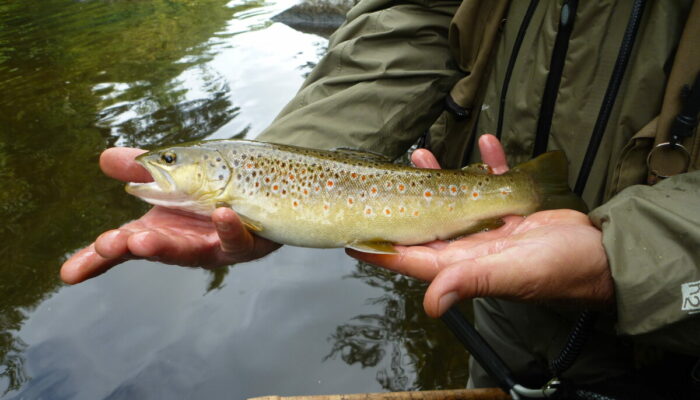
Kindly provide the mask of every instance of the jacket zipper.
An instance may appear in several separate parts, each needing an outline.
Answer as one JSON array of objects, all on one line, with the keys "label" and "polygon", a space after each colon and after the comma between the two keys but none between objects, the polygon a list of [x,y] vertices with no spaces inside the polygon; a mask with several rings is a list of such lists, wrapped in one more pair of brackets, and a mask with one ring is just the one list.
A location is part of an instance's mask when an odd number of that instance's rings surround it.
[{"label": "jacket zipper", "polygon": [[646,3],[646,0],[635,0],[630,17],[623,38],[607,89],[604,95],[600,110],[596,121],[593,130],[583,162],[578,175],[574,191],[579,196],[583,194],[596,155],[604,134],[610,116],[630,58]]},{"label": "jacket zipper", "polygon": [[562,5],[560,13],[559,25],[550,61],[549,73],[546,81],[539,114],[533,151],[533,158],[543,153],[547,150],[548,140],[551,129],[554,110],[559,89],[569,43],[573,27],[578,4],[578,0],[566,0]]},{"label": "jacket zipper", "polygon": [[502,129],[505,110],[504,111],[508,88],[516,60],[526,32],[535,10],[540,0],[531,0],[522,21],[512,49],[501,90],[501,93],[499,101],[499,110],[496,133],[496,136],[500,139],[502,135]]}]

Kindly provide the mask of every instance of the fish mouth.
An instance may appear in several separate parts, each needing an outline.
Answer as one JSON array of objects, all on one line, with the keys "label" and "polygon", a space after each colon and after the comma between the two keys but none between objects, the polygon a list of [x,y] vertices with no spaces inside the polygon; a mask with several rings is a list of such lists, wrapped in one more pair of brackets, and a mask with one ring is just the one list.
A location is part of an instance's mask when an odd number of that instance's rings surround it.
[{"label": "fish mouth", "polygon": [[156,199],[173,198],[172,194],[176,192],[177,187],[169,172],[153,161],[145,160],[140,156],[135,160],[146,169],[153,178],[153,182],[130,182],[126,185],[125,189],[128,193],[141,198],[147,201],[150,199]]}]

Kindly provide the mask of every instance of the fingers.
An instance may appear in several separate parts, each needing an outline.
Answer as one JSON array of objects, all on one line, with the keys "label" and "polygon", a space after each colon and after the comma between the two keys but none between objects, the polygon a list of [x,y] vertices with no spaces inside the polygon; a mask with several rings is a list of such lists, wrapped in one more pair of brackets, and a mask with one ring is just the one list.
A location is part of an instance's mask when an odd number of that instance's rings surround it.
[{"label": "fingers", "polygon": [[503,174],[509,170],[504,150],[498,138],[490,134],[485,134],[480,137],[478,142],[482,161],[491,167],[495,174]]},{"label": "fingers", "polygon": [[469,260],[464,260],[458,264],[447,268],[438,273],[426,292],[423,305],[427,314],[432,317],[439,317],[450,307],[461,299],[468,298],[491,296],[495,296],[501,292],[498,279],[493,273],[504,267],[495,259],[502,259],[498,254]]},{"label": "fingers", "polygon": [[106,175],[119,180],[130,182],[149,182],[153,180],[150,174],[140,165],[134,161],[135,157],[147,151],[146,150],[123,147],[116,147],[105,150],[100,157],[100,166]]},{"label": "fingers", "polygon": [[239,262],[248,260],[255,246],[255,239],[251,233],[244,227],[242,222],[236,213],[229,208],[222,207],[215,210],[211,217],[214,224],[221,243],[220,247],[224,257]]},{"label": "fingers", "polygon": [[437,251],[429,247],[421,246],[412,246],[408,247],[400,246],[395,247],[399,253],[395,255],[365,253],[350,249],[346,249],[346,253],[351,256],[362,261],[389,269],[404,275],[427,281],[432,280],[439,271],[438,255]]},{"label": "fingers", "polygon": [[104,233],[97,238],[94,244],[94,248],[99,255],[105,258],[111,259],[123,257],[128,254],[128,239],[131,234],[129,231],[120,229],[114,229]]},{"label": "fingers", "polygon": [[420,168],[439,169],[441,168],[437,160],[433,154],[429,150],[423,149],[416,149],[411,155],[411,160],[413,164]]},{"label": "fingers", "polygon": [[116,259],[104,258],[95,251],[94,244],[81,250],[75,254],[62,265],[60,272],[60,276],[63,281],[68,284],[76,284],[97,276],[126,260],[124,259]]}]

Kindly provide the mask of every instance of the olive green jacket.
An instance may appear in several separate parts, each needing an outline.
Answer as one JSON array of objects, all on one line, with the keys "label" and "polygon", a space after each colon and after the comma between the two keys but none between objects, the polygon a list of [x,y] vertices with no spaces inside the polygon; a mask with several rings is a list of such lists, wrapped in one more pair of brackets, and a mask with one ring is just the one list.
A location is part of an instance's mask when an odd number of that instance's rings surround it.
[{"label": "olive green jacket", "polygon": [[[430,129],[430,146],[444,167],[454,167],[478,157],[472,136],[496,132],[500,112],[502,120],[501,138],[512,166],[530,158],[552,51],[560,19],[561,2],[541,2],[533,11],[516,58],[511,55],[529,2],[517,1],[506,7],[504,1],[408,1],[369,0],[361,2],[347,14],[347,21],[331,38],[328,51],[296,95],[258,140],[321,148],[350,147],[372,150],[397,158]],[[644,186],[647,171],[643,161],[651,148],[668,72],[667,65],[677,44],[689,8],[687,1],[648,3],[631,58],[582,197],[593,210],[589,217],[603,232],[605,246],[616,287],[618,334],[684,353],[700,354],[700,295],[700,171],[682,174],[654,186]],[[552,120],[548,149],[563,149],[569,158],[572,187],[576,180],[611,74],[631,9],[631,1],[580,2],[568,46]],[[449,92],[458,105],[471,111],[469,118],[459,119],[445,110],[445,99]],[[503,86],[510,59],[514,59],[508,87]],[[506,89],[505,103],[499,102]]]}]

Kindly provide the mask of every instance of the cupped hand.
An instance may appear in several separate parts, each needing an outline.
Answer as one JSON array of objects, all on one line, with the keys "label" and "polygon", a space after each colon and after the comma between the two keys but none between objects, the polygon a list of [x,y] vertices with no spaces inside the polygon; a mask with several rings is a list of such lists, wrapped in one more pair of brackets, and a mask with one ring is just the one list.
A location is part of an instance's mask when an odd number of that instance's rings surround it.
[{"label": "cupped hand", "polygon": [[[479,297],[493,297],[529,301],[570,301],[587,305],[605,305],[614,301],[614,289],[607,258],[602,243],[602,233],[593,225],[585,214],[572,210],[561,209],[537,212],[526,217],[508,216],[504,218],[505,224],[500,228],[470,235],[451,242],[439,241],[417,246],[397,246],[398,255],[369,254],[348,250],[350,255],[364,261],[427,281],[432,281],[425,295],[424,308],[429,315],[437,317],[460,299]],[[506,172],[508,168],[502,146],[493,135],[485,135],[480,138],[479,145],[483,160],[498,174]],[[437,162],[429,151],[419,150],[411,157],[415,165],[426,168],[440,168]]]},{"label": "cupped hand", "polygon": [[[70,284],[78,283],[96,276],[129,259],[141,258],[170,264],[210,268],[257,259],[277,249],[281,245],[251,234],[246,230],[235,212],[227,208],[218,208],[209,219],[162,207],[156,206],[140,218],[116,229],[108,231],[99,236],[94,243],[78,252],[63,264],[60,274],[63,281]],[[134,161],[135,157],[145,151],[131,148],[111,148],[102,153],[100,160],[100,166],[107,175],[123,181],[136,182],[148,182],[152,179],[149,173]]]}]

